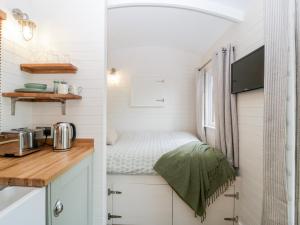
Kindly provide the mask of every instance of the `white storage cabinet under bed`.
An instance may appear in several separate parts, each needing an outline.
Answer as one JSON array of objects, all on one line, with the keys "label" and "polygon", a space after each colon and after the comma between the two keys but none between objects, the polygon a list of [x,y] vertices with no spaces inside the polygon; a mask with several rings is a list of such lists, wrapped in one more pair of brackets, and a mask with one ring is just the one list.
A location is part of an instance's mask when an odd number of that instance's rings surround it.
[{"label": "white storage cabinet under bed", "polygon": [[[181,145],[197,139],[193,135],[182,132],[160,132],[158,133],[148,132],[146,133],[131,133],[121,136],[119,141],[115,145],[108,147],[108,190],[108,213],[110,218],[107,221],[108,224],[121,225],[197,225],[201,224],[200,217],[195,218],[195,214],[178,196],[165,181],[165,180],[154,172],[152,168],[157,159],[164,153],[172,150]],[[235,201],[234,194],[238,191],[236,182],[230,188],[211,205],[207,208],[207,217],[203,225],[232,225],[235,223],[229,219],[235,218]]]}]

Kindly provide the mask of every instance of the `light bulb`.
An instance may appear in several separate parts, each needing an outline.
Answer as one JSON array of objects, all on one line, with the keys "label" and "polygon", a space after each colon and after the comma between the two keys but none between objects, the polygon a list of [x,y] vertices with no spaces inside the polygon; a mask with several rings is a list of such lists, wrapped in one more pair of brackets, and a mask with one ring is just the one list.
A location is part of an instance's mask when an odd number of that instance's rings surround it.
[{"label": "light bulb", "polygon": [[24,25],[22,31],[24,39],[27,41],[31,40],[33,37],[33,29],[32,27],[28,25]]},{"label": "light bulb", "polygon": [[108,84],[111,86],[118,86],[120,82],[120,78],[119,74],[109,74],[108,77]]}]

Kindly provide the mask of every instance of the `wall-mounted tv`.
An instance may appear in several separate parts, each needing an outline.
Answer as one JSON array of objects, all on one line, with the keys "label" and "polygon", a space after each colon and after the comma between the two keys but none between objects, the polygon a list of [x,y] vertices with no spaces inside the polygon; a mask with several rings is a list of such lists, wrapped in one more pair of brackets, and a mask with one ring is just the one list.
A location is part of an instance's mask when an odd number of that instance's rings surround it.
[{"label": "wall-mounted tv", "polygon": [[264,87],[264,45],[258,49],[252,52],[246,56],[235,62],[231,66],[231,90],[232,94],[258,89]]}]

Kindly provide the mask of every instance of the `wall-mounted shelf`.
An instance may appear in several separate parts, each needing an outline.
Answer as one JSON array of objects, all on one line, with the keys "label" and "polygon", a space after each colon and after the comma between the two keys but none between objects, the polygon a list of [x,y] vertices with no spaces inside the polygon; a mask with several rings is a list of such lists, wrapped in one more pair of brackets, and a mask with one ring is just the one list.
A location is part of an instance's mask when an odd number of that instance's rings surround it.
[{"label": "wall-mounted shelf", "polygon": [[7,16],[5,12],[1,10],[0,11],[0,20],[6,20]]},{"label": "wall-mounted shelf", "polygon": [[16,102],[20,101],[23,102],[60,102],[62,106],[62,114],[65,115],[66,113],[66,101],[69,100],[78,100],[82,99],[82,97],[78,95],[67,94],[65,95],[61,94],[47,93],[29,93],[13,92],[9,92],[7,93],[2,93],[2,96],[11,98],[11,115],[15,115],[15,112]]},{"label": "wall-mounted shelf", "polygon": [[21,70],[29,73],[36,74],[56,74],[65,73],[72,74],[77,72],[78,68],[75,66],[71,64],[59,63],[47,63],[43,64],[21,64],[20,67]]}]

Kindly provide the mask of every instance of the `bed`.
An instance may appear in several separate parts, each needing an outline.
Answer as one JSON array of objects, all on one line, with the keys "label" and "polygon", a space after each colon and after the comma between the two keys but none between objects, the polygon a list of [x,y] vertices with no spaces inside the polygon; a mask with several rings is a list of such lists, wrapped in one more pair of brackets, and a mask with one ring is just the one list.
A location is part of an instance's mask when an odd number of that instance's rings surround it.
[{"label": "bed", "polygon": [[156,175],[156,173],[153,169],[155,162],[165,153],[173,150],[180,146],[190,142],[198,140],[195,136],[189,133],[185,132],[130,132],[126,133],[122,133],[119,138],[116,144],[107,147],[107,170],[108,174],[137,175]]},{"label": "bed", "polygon": [[[107,147],[107,160],[108,186],[109,190],[108,195],[108,209],[109,217],[108,224],[162,225],[182,225],[186,224],[193,225],[201,224],[200,219],[194,217],[194,213],[177,195],[163,179],[153,169],[155,162],[165,153],[173,150],[189,142],[198,140],[194,135],[186,132],[128,132],[120,134],[117,142],[113,145]],[[207,225],[227,225],[232,224],[232,221],[225,221],[224,218],[234,218],[234,198],[222,196],[207,210],[207,219],[204,224]],[[233,184],[225,194],[234,194],[236,186]],[[214,213],[218,214],[217,218]]]}]

